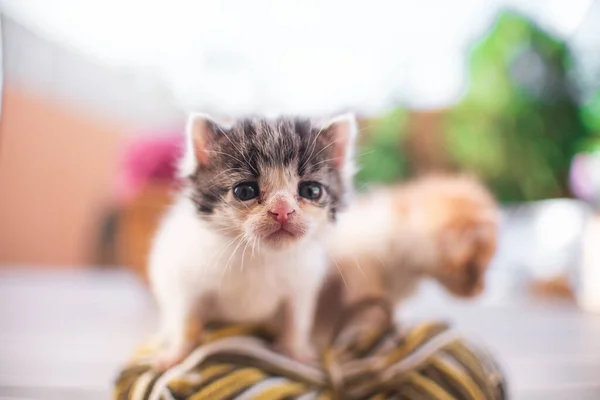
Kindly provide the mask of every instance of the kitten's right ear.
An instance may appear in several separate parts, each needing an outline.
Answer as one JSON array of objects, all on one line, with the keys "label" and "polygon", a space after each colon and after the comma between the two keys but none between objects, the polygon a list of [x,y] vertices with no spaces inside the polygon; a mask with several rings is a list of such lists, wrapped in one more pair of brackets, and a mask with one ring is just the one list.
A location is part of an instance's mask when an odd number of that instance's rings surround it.
[{"label": "kitten's right ear", "polygon": [[188,149],[193,151],[193,155],[197,163],[201,165],[207,165],[209,161],[211,148],[220,129],[217,122],[213,118],[206,114],[200,113],[191,113],[188,118],[186,130]]},{"label": "kitten's right ear", "polygon": [[180,166],[180,175],[187,176],[193,174],[198,166],[205,166],[209,164],[211,156],[211,152],[218,135],[223,133],[227,128],[222,126],[209,115],[201,113],[190,113],[186,127],[186,138],[185,153]]}]

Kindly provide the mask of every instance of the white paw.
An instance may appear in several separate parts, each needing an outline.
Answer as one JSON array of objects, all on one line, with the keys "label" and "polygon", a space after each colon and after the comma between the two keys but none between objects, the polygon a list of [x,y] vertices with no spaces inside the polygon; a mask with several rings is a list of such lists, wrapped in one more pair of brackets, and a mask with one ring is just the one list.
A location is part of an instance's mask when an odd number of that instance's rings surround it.
[{"label": "white paw", "polygon": [[317,364],[319,361],[319,357],[318,353],[312,345],[308,344],[298,345],[291,345],[284,342],[279,342],[274,346],[275,350],[284,354],[300,362],[307,364]]},{"label": "white paw", "polygon": [[159,371],[164,371],[180,363],[190,354],[194,347],[190,345],[184,345],[186,346],[175,347],[171,347],[161,350],[156,356],[154,363],[154,367]]}]

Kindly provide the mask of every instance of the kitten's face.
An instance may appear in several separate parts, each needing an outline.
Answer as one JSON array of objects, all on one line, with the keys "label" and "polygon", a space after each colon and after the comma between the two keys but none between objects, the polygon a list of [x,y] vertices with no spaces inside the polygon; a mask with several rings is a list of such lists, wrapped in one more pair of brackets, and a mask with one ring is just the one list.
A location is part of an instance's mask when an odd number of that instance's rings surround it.
[{"label": "kitten's face", "polygon": [[476,295],[484,289],[485,275],[497,246],[498,223],[500,215],[497,205],[489,191],[480,183],[471,177],[460,176],[432,176],[421,178],[406,186],[404,190],[398,193],[399,203],[401,211],[411,210],[411,223],[420,231],[420,235],[429,242],[434,250],[430,253],[435,259],[431,274],[452,293],[458,296],[469,297]]},{"label": "kitten's face", "polygon": [[450,292],[458,296],[471,297],[480,293],[484,287],[485,273],[496,250],[497,240],[496,225],[487,221],[462,221],[462,226],[448,226],[441,236],[439,245],[442,250],[440,254],[441,262],[444,266],[438,277]]},{"label": "kitten's face", "polygon": [[435,237],[438,250],[439,261],[442,267],[439,272],[438,278],[450,292],[458,296],[469,297],[479,294],[483,290],[485,281],[485,275],[497,246],[497,236],[499,215],[497,207],[490,194],[482,187],[469,180],[456,180],[440,183],[453,186],[437,188],[439,192],[431,204],[430,214],[436,219]]},{"label": "kitten's face", "polygon": [[350,189],[348,175],[351,140],[349,126],[336,124],[316,128],[307,121],[298,119],[281,118],[276,120],[256,119],[241,120],[230,127],[218,126],[213,120],[199,119],[193,136],[196,164],[195,169],[190,177],[192,197],[200,215],[220,233],[233,238],[239,235],[252,244],[265,245],[271,248],[285,248],[304,239],[313,237],[332,220]]}]

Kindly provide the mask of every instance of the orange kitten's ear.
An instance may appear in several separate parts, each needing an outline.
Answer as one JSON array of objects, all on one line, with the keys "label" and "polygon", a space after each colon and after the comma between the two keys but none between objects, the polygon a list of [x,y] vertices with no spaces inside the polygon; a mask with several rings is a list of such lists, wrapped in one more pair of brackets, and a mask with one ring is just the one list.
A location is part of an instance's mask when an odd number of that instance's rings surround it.
[{"label": "orange kitten's ear", "polygon": [[220,124],[214,119],[207,114],[199,113],[191,113],[188,118],[186,129],[186,146],[184,155],[180,167],[180,175],[185,176],[192,175],[198,166],[206,166],[210,161],[212,147],[216,140],[218,135],[225,133],[228,127]]},{"label": "orange kitten's ear", "polygon": [[327,136],[330,141],[333,148],[334,161],[337,168],[342,169],[353,166],[354,147],[358,131],[358,126],[356,118],[353,114],[349,113],[334,118],[328,121],[323,125],[322,129],[329,134]]}]

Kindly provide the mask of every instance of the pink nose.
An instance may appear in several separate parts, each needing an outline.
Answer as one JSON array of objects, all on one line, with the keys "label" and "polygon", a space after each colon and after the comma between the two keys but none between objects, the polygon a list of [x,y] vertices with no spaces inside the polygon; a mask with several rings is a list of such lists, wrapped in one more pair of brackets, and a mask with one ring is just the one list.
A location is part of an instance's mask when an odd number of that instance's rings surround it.
[{"label": "pink nose", "polygon": [[295,212],[294,206],[287,201],[281,200],[274,204],[272,208],[268,211],[269,215],[274,219],[282,223],[286,222]]}]

